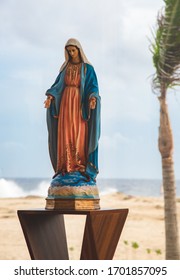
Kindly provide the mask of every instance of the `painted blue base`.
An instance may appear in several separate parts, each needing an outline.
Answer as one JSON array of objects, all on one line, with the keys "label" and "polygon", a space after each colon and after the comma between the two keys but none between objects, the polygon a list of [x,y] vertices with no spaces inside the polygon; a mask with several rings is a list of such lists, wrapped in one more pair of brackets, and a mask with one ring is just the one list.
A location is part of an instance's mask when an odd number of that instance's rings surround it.
[{"label": "painted blue base", "polygon": [[70,173],[65,173],[64,175],[60,174],[57,175],[51,182],[50,187],[65,186],[77,187],[84,186],[96,186],[96,183],[90,177],[90,181],[78,171]]}]

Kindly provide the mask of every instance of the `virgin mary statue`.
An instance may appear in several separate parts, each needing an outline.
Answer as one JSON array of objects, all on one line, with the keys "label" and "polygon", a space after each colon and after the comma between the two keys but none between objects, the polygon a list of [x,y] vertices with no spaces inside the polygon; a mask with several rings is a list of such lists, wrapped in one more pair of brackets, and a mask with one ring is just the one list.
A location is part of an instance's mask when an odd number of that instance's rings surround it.
[{"label": "virgin mary statue", "polygon": [[75,39],[69,39],[65,46],[65,61],[61,67],[59,74],[51,88],[47,90],[46,94],[47,98],[44,103],[47,110],[47,119],[48,135],[49,153],[53,168],[55,173],[51,182],[46,200],[46,208],[51,209],[95,209],[99,208],[99,196],[98,189],[96,185],[96,177],[98,173],[98,143],[100,135],[100,99],[96,74],[94,68],[87,59],[79,42]]}]

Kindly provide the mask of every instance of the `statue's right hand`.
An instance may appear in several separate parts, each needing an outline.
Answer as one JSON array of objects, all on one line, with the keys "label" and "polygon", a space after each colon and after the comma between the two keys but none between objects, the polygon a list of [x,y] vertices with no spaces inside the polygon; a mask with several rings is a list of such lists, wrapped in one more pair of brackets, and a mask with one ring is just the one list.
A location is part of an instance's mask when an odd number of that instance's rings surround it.
[{"label": "statue's right hand", "polygon": [[46,100],[44,102],[44,106],[45,108],[49,108],[51,104],[51,100],[54,99],[50,96],[48,96]]},{"label": "statue's right hand", "polygon": [[51,104],[51,100],[50,99],[46,99],[44,102],[44,106],[45,108],[49,108]]}]

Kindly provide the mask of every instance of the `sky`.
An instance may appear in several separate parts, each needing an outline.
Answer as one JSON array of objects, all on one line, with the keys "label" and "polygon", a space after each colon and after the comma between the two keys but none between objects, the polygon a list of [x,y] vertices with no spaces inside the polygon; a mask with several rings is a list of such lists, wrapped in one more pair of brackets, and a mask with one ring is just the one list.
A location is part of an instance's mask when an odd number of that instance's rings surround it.
[{"label": "sky", "polygon": [[[46,110],[43,105],[46,90],[52,85],[64,60],[64,45],[69,38],[77,38],[80,42],[88,59],[94,67],[97,74],[102,102],[101,123],[101,136],[99,144],[99,178],[138,178],[161,179],[161,159],[157,146],[159,119],[159,106],[157,97],[152,91],[151,86],[152,76],[155,71],[152,64],[152,55],[149,48],[152,31],[156,26],[157,13],[164,5],[163,0],[125,0],[75,0],[0,0],[0,7],[0,148],[0,177],[50,177],[54,174],[50,161],[48,152],[46,118]],[[168,92],[168,102],[174,137],[174,157],[176,178],[180,180],[180,132],[178,123],[180,123],[180,90]]]}]

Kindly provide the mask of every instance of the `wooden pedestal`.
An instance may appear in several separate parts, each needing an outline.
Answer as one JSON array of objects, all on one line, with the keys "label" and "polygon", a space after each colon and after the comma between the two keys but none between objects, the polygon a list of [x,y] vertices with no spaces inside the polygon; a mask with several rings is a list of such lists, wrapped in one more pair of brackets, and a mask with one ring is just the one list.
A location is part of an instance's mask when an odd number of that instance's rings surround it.
[{"label": "wooden pedestal", "polygon": [[48,210],[88,210],[95,210],[100,209],[99,200],[100,199],[48,199],[47,197],[46,202],[46,207],[44,207]]},{"label": "wooden pedestal", "polygon": [[128,209],[118,209],[96,210],[48,210],[41,209],[37,210],[18,210],[18,215],[24,235],[30,255],[32,260],[67,260],[69,259],[64,220],[64,215],[86,215],[86,219],[80,259],[83,260],[111,260],[113,257],[126,219],[128,214]]}]

